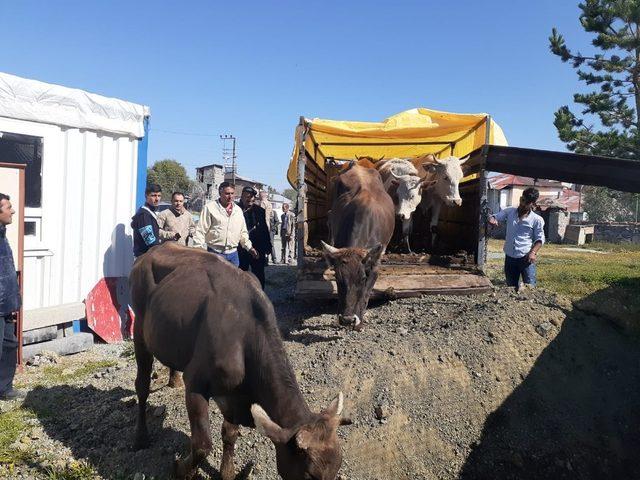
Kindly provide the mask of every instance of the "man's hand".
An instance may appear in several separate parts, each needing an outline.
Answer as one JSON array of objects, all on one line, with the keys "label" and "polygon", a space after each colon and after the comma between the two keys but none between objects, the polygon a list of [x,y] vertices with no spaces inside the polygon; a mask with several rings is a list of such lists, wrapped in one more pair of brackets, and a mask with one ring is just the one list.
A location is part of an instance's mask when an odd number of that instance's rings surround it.
[{"label": "man's hand", "polygon": [[498,222],[494,216],[490,216],[488,220],[488,223],[493,226],[498,226],[499,223]]},{"label": "man's hand", "polygon": [[195,234],[196,227],[194,226],[189,226],[188,229],[189,235],[192,236]]},{"label": "man's hand", "polygon": [[249,251],[249,252],[255,260],[259,258],[259,254],[256,250],[256,249],[252,247]]},{"label": "man's hand", "polygon": [[534,251],[530,251],[528,254],[527,258],[529,263],[532,264],[536,262],[537,257],[537,253]]}]

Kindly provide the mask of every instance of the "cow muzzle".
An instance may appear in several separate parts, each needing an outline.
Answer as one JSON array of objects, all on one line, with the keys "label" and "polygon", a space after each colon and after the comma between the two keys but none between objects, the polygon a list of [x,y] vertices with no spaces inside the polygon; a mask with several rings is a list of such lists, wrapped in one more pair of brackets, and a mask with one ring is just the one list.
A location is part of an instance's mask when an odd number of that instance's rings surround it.
[{"label": "cow muzzle", "polygon": [[460,198],[456,198],[448,197],[446,200],[447,205],[452,207],[455,206],[461,206],[462,204],[462,199]]},{"label": "cow muzzle", "polygon": [[358,315],[354,314],[352,315],[338,315],[338,321],[340,325],[345,326],[349,326],[353,328],[357,328],[361,323],[361,320]]}]

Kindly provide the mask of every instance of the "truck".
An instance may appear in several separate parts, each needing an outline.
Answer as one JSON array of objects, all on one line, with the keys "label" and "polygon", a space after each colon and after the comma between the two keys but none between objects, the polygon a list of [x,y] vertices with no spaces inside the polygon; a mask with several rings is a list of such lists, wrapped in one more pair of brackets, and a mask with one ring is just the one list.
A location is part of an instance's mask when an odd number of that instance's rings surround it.
[{"label": "truck", "polygon": [[[340,172],[343,164],[364,156],[374,159],[404,158],[417,159],[427,155],[469,157],[463,166],[464,177],[459,186],[462,203],[460,207],[443,207],[438,222],[438,251],[421,248],[419,253],[387,253],[383,258],[371,298],[393,298],[437,294],[470,294],[487,292],[493,287],[486,274],[488,219],[490,213],[487,200],[489,172],[495,172],[588,185],[604,186],[623,191],[640,192],[640,161],[509,146],[502,130],[489,114],[461,114],[418,108],[399,113],[381,122],[339,121],[301,117],[295,131],[295,143],[287,174],[288,181],[297,191],[297,267],[296,298],[305,299],[333,298],[338,294],[333,272],[323,259],[321,241],[328,241],[329,186],[332,178]],[[430,234],[428,219],[418,210],[414,214],[410,244],[421,246]]]}]

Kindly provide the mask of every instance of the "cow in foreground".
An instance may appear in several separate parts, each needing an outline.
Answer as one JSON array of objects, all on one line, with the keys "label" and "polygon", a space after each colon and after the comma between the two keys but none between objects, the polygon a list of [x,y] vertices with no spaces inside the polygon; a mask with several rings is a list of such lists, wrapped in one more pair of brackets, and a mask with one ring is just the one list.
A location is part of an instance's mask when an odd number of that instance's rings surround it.
[{"label": "cow in foreground", "polygon": [[421,203],[422,199],[423,189],[430,183],[421,177],[417,169],[409,160],[396,158],[380,162],[376,166],[382,178],[386,191],[391,197],[395,206],[395,214],[400,217],[402,224],[402,241],[406,246],[407,251],[411,252],[409,241],[409,236],[411,232],[411,218],[413,213]]},{"label": "cow in foreground", "polygon": [[372,289],[375,283],[380,260],[392,236],[394,227],[394,209],[393,202],[385,190],[379,172],[374,169],[356,165],[333,178],[330,187],[330,205],[329,222],[333,246],[322,242],[325,259],[334,268],[338,294],[338,320],[341,325],[350,326],[357,330],[363,329],[364,316]]},{"label": "cow in foreground", "polygon": [[459,191],[459,184],[464,175],[461,166],[467,161],[469,157],[459,159],[458,157],[452,156],[442,159],[438,159],[433,155],[428,155],[423,159],[427,161],[422,164],[422,168],[427,172],[424,180],[425,187],[420,204],[420,208],[425,216],[431,211],[430,225],[431,239],[431,246],[435,245],[438,224],[441,208],[443,204],[451,207],[462,205],[462,201]]},{"label": "cow in foreground", "polygon": [[134,342],[137,366],[136,389],[138,397],[138,412],[135,447],[144,449],[148,444],[146,409],[153,358],[184,374],[186,404],[191,428],[191,446],[189,456],[175,463],[175,476],[182,479],[195,477],[198,465],[211,452],[212,446],[208,413],[209,399],[213,397],[224,418],[222,429],[223,453],[220,472],[223,480],[235,479],[234,450],[240,425],[255,427],[275,444],[278,473],[286,480],[314,479],[334,480],[342,462],[336,430],[341,423],[342,393],[321,413],[311,413],[302,395],[284,349],[276,323],[273,307],[255,278],[214,255],[200,250],[183,247],[170,242],[152,249],[136,262],[130,275],[132,305],[135,313]]}]

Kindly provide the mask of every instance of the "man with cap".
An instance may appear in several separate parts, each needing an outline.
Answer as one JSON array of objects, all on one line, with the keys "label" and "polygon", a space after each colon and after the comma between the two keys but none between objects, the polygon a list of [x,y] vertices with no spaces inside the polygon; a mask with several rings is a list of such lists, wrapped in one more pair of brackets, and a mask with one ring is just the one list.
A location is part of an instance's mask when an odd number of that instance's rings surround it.
[{"label": "man with cap", "polygon": [[250,271],[257,277],[261,284],[263,289],[265,285],[265,272],[266,256],[271,253],[272,247],[269,229],[266,220],[265,209],[256,203],[256,199],[257,191],[253,188],[249,186],[243,188],[240,200],[237,204],[243,211],[250,239],[254,249],[258,252],[258,256],[254,257],[246,250],[241,246],[238,250],[241,270]]}]

